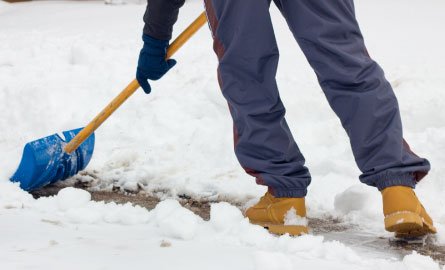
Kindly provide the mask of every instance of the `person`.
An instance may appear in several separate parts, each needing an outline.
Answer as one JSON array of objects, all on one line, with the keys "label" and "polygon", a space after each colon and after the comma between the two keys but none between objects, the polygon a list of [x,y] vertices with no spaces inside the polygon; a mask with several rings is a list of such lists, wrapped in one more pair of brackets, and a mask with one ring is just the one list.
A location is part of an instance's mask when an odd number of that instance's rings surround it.
[{"label": "person", "polygon": [[[381,191],[382,196],[385,228],[399,237],[421,236],[437,232],[432,220],[414,193],[415,186],[430,170],[429,161],[414,154],[403,137],[401,118],[397,99],[389,82],[385,79],[383,70],[368,54],[356,17],[353,0],[320,1],[316,0],[273,0],[283,15],[293,35],[314,71],[331,107],[339,118],[349,138],[355,160],[361,172],[360,181]],[[304,159],[290,131],[285,118],[285,109],[279,95],[275,78],[279,54],[269,11],[271,0],[204,0],[205,8],[214,43],[213,47],[219,62],[217,71],[219,84],[229,106],[234,125],[235,154],[246,172],[256,178],[258,184],[267,186],[268,190],[257,204],[247,209],[246,214],[251,223],[268,228],[271,233],[298,235],[308,233],[307,224],[288,222],[289,215],[292,211],[301,217],[306,217],[305,198],[311,176]],[[148,80],[158,80],[176,64],[175,60],[165,60],[166,52],[180,7],[184,4],[184,0],[149,0],[144,19],[143,37],[144,45],[140,53],[137,70],[137,80],[148,94],[151,90]]]}]

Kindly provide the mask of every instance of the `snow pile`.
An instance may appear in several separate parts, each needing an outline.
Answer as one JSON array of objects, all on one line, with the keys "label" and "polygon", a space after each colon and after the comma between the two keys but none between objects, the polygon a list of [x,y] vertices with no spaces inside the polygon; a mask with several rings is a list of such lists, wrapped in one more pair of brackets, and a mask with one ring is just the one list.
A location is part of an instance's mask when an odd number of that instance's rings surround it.
[{"label": "snow pile", "polygon": [[86,205],[90,200],[91,202],[91,194],[88,192],[80,189],[70,188],[66,188],[61,190],[58,192],[57,200],[57,204],[60,210],[65,210],[65,211],[71,208],[77,208]]},{"label": "snow pile", "polygon": [[210,223],[216,230],[221,231],[230,230],[233,226],[244,222],[244,217],[240,211],[229,204],[230,203],[223,202],[214,204],[211,206],[211,212],[210,214],[211,218]]},{"label": "snow pile", "polygon": [[192,212],[184,208],[180,205],[178,201],[174,200],[166,200],[159,203],[153,211],[153,216],[152,216],[155,220],[156,225],[160,230],[164,236],[175,238],[188,240],[194,238],[197,233],[198,225],[203,221]]},{"label": "snow pile", "polygon": [[35,210],[49,217],[56,212],[56,218],[60,221],[78,224],[96,224],[100,223],[121,224],[131,225],[140,224],[146,224],[150,219],[151,215],[146,209],[139,206],[133,206],[129,203],[121,205],[113,202],[109,203],[91,201],[91,196],[89,192],[80,189],[70,188],[65,188],[60,191],[56,197],[41,198],[23,205],[31,211]]},{"label": "snow pile", "polygon": [[372,199],[365,189],[363,185],[354,185],[347,189],[343,192],[336,195],[335,197],[334,206],[336,210],[343,214],[348,214],[354,211],[361,211],[365,210],[368,205],[372,204]]},{"label": "snow pile", "polygon": [[414,250],[413,254],[404,257],[403,262],[403,263],[407,270],[440,270],[440,268],[438,264],[433,260],[429,257],[424,256],[417,254]]},{"label": "snow pile", "polygon": [[32,196],[29,194],[20,189],[18,185],[17,184],[13,184],[9,182],[0,182],[0,208],[6,209],[23,208],[25,204],[27,204],[33,200]]},{"label": "snow pile", "polygon": [[370,188],[364,185],[356,184],[337,194],[334,199],[334,208],[337,215],[354,224],[360,224],[369,230],[381,230],[383,218],[383,207],[380,192],[369,192]]}]

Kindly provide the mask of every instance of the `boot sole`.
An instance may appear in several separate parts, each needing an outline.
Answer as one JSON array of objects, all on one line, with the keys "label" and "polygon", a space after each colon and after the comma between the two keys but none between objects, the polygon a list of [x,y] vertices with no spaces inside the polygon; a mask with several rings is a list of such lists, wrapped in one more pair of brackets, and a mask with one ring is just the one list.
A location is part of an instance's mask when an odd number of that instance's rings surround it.
[{"label": "boot sole", "polygon": [[309,232],[307,226],[299,225],[286,225],[282,224],[266,223],[251,223],[253,224],[261,226],[268,230],[269,232],[273,234],[280,235],[288,234],[292,236],[299,236],[310,233]]},{"label": "boot sole", "polygon": [[384,221],[386,230],[392,232],[396,232],[396,237],[403,238],[418,237],[426,235],[431,233],[433,234],[437,232],[435,228],[432,224],[427,223],[419,214],[412,212],[406,211],[401,212],[397,212],[386,216]]}]

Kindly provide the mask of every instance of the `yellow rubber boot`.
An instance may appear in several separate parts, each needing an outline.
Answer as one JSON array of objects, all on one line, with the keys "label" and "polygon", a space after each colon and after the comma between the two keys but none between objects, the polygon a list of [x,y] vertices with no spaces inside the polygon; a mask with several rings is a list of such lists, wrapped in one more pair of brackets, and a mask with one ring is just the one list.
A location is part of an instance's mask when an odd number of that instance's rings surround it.
[{"label": "yellow rubber boot", "polygon": [[396,237],[406,238],[423,236],[427,234],[433,234],[437,232],[436,228],[433,226],[433,222],[431,218],[427,213],[422,204],[421,204],[412,188],[404,186],[395,186],[386,188],[382,191],[385,228],[388,231],[395,232]]},{"label": "yellow rubber boot", "polygon": [[296,236],[309,233],[308,232],[306,217],[305,198],[276,198],[271,194],[268,191],[260,200],[257,204],[246,210],[246,215],[251,223],[265,227],[272,233],[281,235],[287,233],[291,235]]}]

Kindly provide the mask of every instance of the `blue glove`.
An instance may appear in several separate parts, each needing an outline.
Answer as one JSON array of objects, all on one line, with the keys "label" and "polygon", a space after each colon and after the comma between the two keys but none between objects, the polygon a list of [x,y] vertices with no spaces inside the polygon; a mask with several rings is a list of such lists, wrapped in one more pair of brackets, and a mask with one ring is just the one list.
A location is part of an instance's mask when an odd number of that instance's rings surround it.
[{"label": "blue glove", "polygon": [[140,53],[138,63],[136,78],[140,85],[143,89],[145,93],[149,94],[151,91],[151,87],[147,80],[158,80],[172,68],[176,64],[176,60],[170,59],[166,60],[166,54],[169,44],[169,40],[160,40],[156,39],[144,34],[142,38],[144,42],[144,45]]}]

